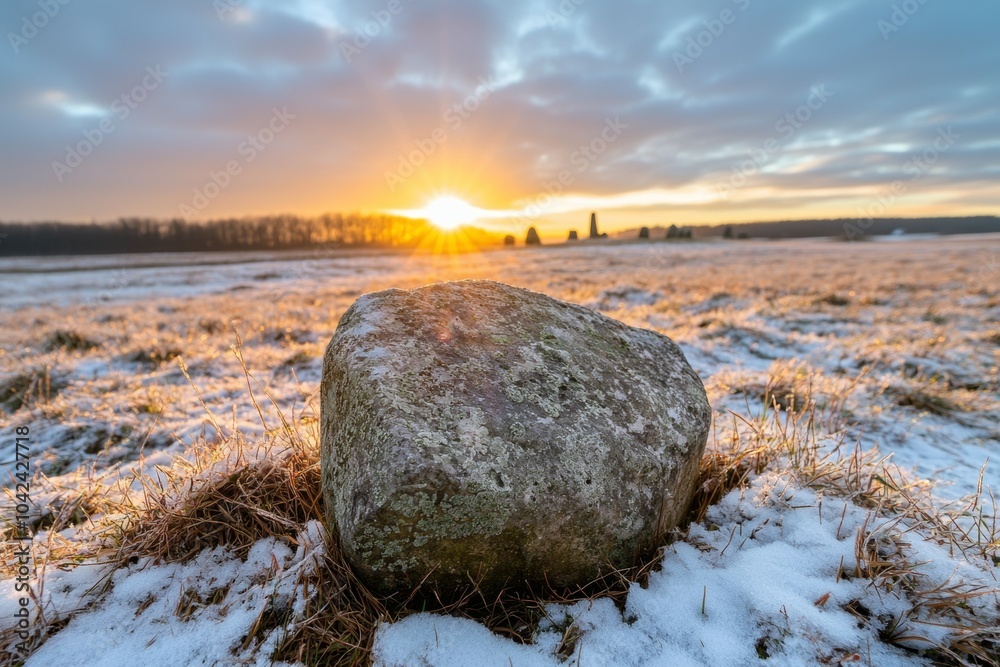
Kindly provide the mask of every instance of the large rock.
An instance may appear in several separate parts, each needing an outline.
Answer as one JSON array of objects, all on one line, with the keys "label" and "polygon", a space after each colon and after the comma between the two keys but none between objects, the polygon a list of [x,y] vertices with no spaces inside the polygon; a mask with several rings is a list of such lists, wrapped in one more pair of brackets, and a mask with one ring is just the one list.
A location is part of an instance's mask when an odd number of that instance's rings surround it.
[{"label": "large rock", "polygon": [[364,295],[345,313],[325,354],[322,390],[322,473],[329,525],[353,566],[375,588],[383,592],[408,589],[425,580],[447,590],[476,579],[487,591],[505,585],[549,583],[560,587],[590,581],[607,568],[629,566],[636,555],[653,550],[685,515],[693,494],[710,423],[710,407],[701,382],[671,339],[533,292],[489,281],[466,281]]}]

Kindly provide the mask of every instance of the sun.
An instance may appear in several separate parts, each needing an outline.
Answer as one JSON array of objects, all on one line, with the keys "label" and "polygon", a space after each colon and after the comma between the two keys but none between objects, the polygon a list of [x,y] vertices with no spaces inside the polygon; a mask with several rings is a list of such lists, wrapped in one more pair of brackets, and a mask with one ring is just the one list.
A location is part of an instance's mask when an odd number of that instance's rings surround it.
[{"label": "sun", "polygon": [[442,196],[428,202],[421,211],[422,217],[424,217],[437,227],[444,230],[453,230],[462,225],[468,224],[480,217],[480,210],[464,201],[452,196]]}]

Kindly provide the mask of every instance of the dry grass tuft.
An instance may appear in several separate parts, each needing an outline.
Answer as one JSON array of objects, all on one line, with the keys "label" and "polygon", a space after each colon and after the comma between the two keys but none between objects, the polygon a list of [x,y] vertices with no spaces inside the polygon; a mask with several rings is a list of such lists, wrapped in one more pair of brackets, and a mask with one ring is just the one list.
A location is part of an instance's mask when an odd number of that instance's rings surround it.
[{"label": "dry grass tuft", "polygon": [[251,462],[246,461],[242,436],[236,435],[228,447],[235,447],[234,460],[220,470],[217,447],[204,447],[196,451],[192,462],[180,458],[173,468],[159,470],[164,479],[141,478],[146,501],[131,508],[128,524],[133,528],[123,537],[122,560],[127,561],[149,556],[156,561],[188,561],[206,548],[224,545],[241,556],[255,543],[267,537],[278,537],[292,541],[304,523],[322,517],[319,462],[316,451],[299,448],[282,449],[273,443],[263,445],[268,454]]},{"label": "dry grass tuft", "polygon": [[0,404],[8,411],[12,413],[24,407],[32,407],[46,404],[61,391],[67,387],[67,383],[53,374],[48,366],[44,366],[25,373],[18,374],[0,381]]},{"label": "dry grass tuft", "polygon": [[886,389],[886,394],[893,399],[896,404],[902,407],[911,407],[918,411],[946,417],[965,410],[945,388],[935,383],[927,383],[907,386],[894,386]]},{"label": "dry grass tuft", "polygon": [[100,343],[88,338],[74,330],[65,331],[59,330],[50,334],[45,340],[42,347],[46,351],[50,352],[56,350],[79,351],[85,352],[100,347]]},{"label": "dry grass tuft", "polygon": [[182,355],[182,351],[175,347],[155,347],[151,349],[140,349],[128,354],[123,357],[126,361],[143,365],[150,367],[157,367],[163,364],[174,360]]},{"label": "dry grass tuft", "polygon": [[[773,453],[765,444],[753,448],[739,447],[721,449],[709,449],[702,459],[699,484],[690,510],[690,520],[696,523],[701,522],[709,509],[731,491],[737,488],[746,488],[752,475],[761,473],[773,459]],[[738,416],[734,415],[734,429]],[[736,445],[742,444],[738,439]]]},{"label": "dry grass tuft", "polygon": [[279,644],[274,656],[275,660],[303,662],[308,665],[344,665],[359,666],[369,664],[375,630],[381,620],[391,617],[384,603],[361,582],[347,564],[336,545],[328,544],[328,554],[322,566],[300,583],[311,593],[305,609],[305,619],[295,625]]},{"label": "dry grass tuft", "polygon": [[848,298],[838,294],[829,294],[817,299],[814,303],[839,307],[844,307],[851,304],[851,300]]}]

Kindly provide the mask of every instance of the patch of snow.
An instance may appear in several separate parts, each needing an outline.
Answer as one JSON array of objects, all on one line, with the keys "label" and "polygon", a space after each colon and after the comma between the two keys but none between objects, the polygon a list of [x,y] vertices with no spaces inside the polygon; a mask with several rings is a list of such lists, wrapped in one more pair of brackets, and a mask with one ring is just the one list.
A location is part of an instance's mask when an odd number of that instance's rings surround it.
[{"label": "patch of snow", "polygon": [[[661,571],[651,574],[647,589],[633,584],[622,613],[607,599],[549,606],[532,645],[524,646],[492,634],[474,622],[422,613],[379,628],[375,645],[375,664],[385,667],[412,665],[451,667],[470,664],[559,666],[563,664],[617,667],[624,665],[754,665],[766,659],[768,664],[797,665],[862,661],[868,665],[930,665],[929,661],[882,642],[878,634],[882,624],[910,607],[899,592],[888,594],[877,591],[863,578],[837,577],[841,567],[853,571],[855,538],[870,513],[842,499],[824,499],[813,491],[797,487],[788,479],[775,473],[760,476],[748,492],[733,491],[711,510],[703,524],[693,526],[689,540],[671,545],[664,557]],[[932,582],[963,580],[973,586],[994,584],[991,573],[910,532],[914,561],[928,560],[921,572]],[[948,639],[948,629],[911,619],[903,623],[900,630],[938,642]],[[570,622],[581,636],[569,658],[555,653]],[[998,602],[996,593],[972,602],[986,611]],[[871,614],[869,620],[846,611],[850,602]]]},{"label": "patch of snow", "polygon": [[[95,609],[76,615],[66,627],[45,642],[25,663],[27,667],[80,664],[115,667],[140,663],[147,667],[234,664],[271,665],[270,654],[276,645],[278,631],[272,631],[260,647],[242,648],[247,634],[268,605],[285,605],[301,618],[306,603],[296,582],[299,574],[316,568],[325,549],[322,528],[313,521],[299,534],[297,551],[271,538],[254,545],[244,560],[235,557],[222,547],[204,551],[189,563],[153,565],[147,561],[118,571],[112,575],[112,589]],[[213,596],[222,596],[222,602],[210,603]]]}]

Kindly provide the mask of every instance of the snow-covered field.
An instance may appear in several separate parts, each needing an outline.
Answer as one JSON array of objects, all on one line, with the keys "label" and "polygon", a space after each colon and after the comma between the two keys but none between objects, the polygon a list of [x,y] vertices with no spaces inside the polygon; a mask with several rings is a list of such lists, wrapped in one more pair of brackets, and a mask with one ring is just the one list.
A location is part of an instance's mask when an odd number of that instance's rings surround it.
[{"label": "snow-covered field", "polygon": [[[232,442],[237,431],[249,452],[218,451],[213,465],[191,465],[191,478],[222,473],[252,457],[255,440],[285,428],[314,430],[322,353],[342,313],[363,292],[462,278],[492,278],[588,306],[627,323],[660,331],[678,342],[704,381],[717,416],[710,451],[723,450],[741,438],[815,442],[818,450],[849,461],[852,451],[875,449],[912,480],[934,482],[935,503],[951,502],[963,530],[989,533],[990,491],[1000,486],[1000,236],[978,236],[847,243],[816,241],[589,245],[453,255],[252,255],[5,259],[0,266],[0,455],[13,474],[17,428],[29,428],[32,460],[39,472],[30,489],[35,524],[32,615],[50,636],[29,658],[28,665],[111,664],[268,664],[287,629],[302,619],[310,594],[302,573],[316,573],[325,551],[320,525],[303,521],[284,539],[261,540],[245,553],[211,545],[190,561],[140,559],[108,575],[108,517],[87,519],[103,493],[147,490],[139,480],[182,478],[200,446]],[[996,628],[999,616],[997,543],[951,540],[897,507],[871,503],[872,491],[805,475],[792,445],[787,454],[723,498],[664,551],[662,565],[644,587],[634,584],[623,606],[601,598],[547,607],[528,645],[494,634],[475,621],[425,612],[379,626],[373,658],[384,665],[539,665],[932,664],[927,649],[960,645],[959,616]],[[0,629],[15,626],[17,557],[9,546],[0,587]],[[289,614],[268,633],[258,632],[263,612],[280,596]],[[963,637],[994,648],[978,664],[997,658],[996,636],[979,629]],[[6,633],[0,655],[15,658],[16,634]],[[978,492],[982,472],[982,501],[973,506],[959,499]],[[13,521],[14,496],[3,505],[4,520]],[[889,562],[909,564],[907,573],[893,575]],[[167,506],[175,499],[150,497],[145,500]]]}]

